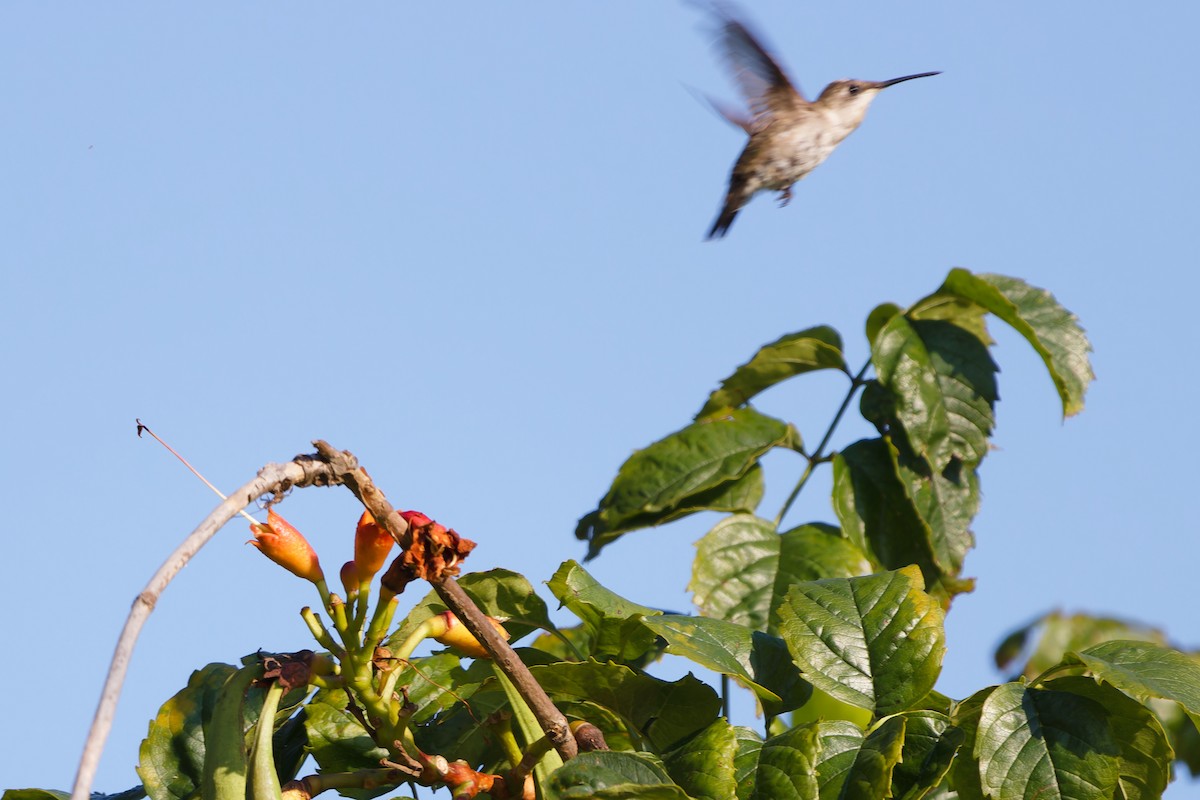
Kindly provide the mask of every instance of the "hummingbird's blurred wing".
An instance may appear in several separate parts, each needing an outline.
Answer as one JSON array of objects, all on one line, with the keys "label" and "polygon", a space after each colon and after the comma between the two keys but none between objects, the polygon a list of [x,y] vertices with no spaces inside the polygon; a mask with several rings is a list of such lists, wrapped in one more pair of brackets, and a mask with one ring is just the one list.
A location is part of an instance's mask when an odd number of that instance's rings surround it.
[{"label": "hummingbird's blurred wing", "polygon": [[745,24],[725,14],[722,25],[719,42],[728,66],[749,107],[755,129],[760,129],[770,122],[777,113],[794,109],[806,102],[799,90],[791,81],[776,61],[771,57]]}]

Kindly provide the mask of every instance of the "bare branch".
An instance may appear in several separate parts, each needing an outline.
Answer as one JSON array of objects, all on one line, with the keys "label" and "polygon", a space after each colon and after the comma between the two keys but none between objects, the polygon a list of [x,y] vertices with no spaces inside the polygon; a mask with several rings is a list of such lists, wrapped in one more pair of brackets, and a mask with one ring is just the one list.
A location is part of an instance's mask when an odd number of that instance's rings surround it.
[{"label": "bare branch", "polygon": [[161,594],[173,578],[218,530],[243,509],[267,494],[281,494],[293,487],[335,485],[339,480],[328,463],[313,456],[304,455],[284,464],[268,464],[261,469],[255,478],[233,493],[204,519],[167,559],[136,598],[116,646],[108,674],[82,754],[72,794],[72,800],[88,800],[101,755],[112,724],[121,690],[138,636]]}]

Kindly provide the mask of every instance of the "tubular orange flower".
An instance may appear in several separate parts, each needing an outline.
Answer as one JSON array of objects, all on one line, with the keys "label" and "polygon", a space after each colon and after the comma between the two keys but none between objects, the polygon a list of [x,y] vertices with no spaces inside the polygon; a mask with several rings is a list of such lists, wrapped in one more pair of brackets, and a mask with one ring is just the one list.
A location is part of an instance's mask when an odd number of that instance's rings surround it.
[{"label": "tubular orange flower", "polygon": [[357,524],[354,550],[355,554],[354,561],[356,565],[358,580],[364,582],[371,580],[382,568],[394,543],[392,538],[375,520],[369,511],[364,511]]},{"label": "tubular orange flower", "polygon": [[[461,655],[474,658],[491,658],[490,654],[483,646],[465,627],[451,611],[446,611],[430,620],[430,637],[442,644],[450,647]],[[488,621],[496,628],[503,638],[507,639],[509,635],[500,620],[487,616]]]},{"label": "tubular orange flower", "polygon": [[265,556],[297,576],[316,583],[325,579],[315,551],[301,533],[275,512],[273,508],[269,508],[267,522],[251,524],[250,529],[255,538],[248,542],[260,550]]}]

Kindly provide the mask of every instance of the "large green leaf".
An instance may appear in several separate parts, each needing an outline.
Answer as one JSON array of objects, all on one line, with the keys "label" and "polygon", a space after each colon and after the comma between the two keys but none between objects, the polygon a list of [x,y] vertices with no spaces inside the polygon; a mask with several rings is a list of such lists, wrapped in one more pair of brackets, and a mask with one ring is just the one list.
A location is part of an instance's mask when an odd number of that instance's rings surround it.
[{"label": "large green leaf", "polygon": [[749,800],[754,792],[757,773],[758,761],[763,745],[763,740],[756,731],[744,726],[734,726],[733,730],[736,744],[736,750],[734,758],[734,766],[736,785],[736,796],[738,800]]},{"label": "large green leaf", "polygon": [[560,663],[531,667],[531,673],[551,697],[588,701],[607,707],[620,715],[658,751],[664,751],[711,724],[720,711],[720,700],[713,689],[689,674],[671,683],[616,663],[591,661],[577,663]]},{"label": "large green leaf", "polygon": [[963,732],[963,741],[956,756],[951,763],[949,775],[959,800],[984,800],[985,796],[983,791],[977,744],[980,722],[984,705],[998,687],[992,686],[979,691],[963,701],[953,704],[950,716],[953,725]]},{"label": "large green leaf", "polygon": [[899,714],[882,720],[869,731],[855,755],[854,761],[845,778],[840,796],[841,800],[875,800],[892,796],[892,772],[900,761],[905,737],[905,718]]},{"label": "large green leaf", "polygon": [[645,755],[621,752],[598,751],[580,754],[555,772],[550,780],[551,789],[564,800],[583,800],[590,798],[613,800],[628,798],[645,798],[649,800],[687,800],[687,794],[673,782],[665,770]]},{"label": "large green leaf", "polygon": [[661,611],[634,603],[604,587],[574,560],[564,561],[548,583],[548,587],[561,604],[577,616],[592,633],[590,654],[601,660],[610,659],[626,662],[636,661],[655,648],[655,634],[642,624],[642,618],[658,615]]},{"label": "large green leaf", "polygon": [[814,723],[817,730],[820,749],[816,765],[818,779],[820,800],[837,800],[841,798],[846,781],[855,765],[859,750],[863,744],[865,733],[853,723],[845,720],[829,720]]},{"label": "large green leaf", "polygon": [[873,343],[872,359],[880,385],[890,389],[895,400],[895,412],[915,452],[940,468],[954,453],[949,441],[950,427],[945,397],[927,345],[906,316],[896,315],[890,320]]},{"label": "large green leaf", "polygon": [[[905,474],[907,480],[900,480],[900,453],[888,440],[875,438],[856,441],[834,457],[833,505],[842,527],[849,539],[863,549],[877,566],[893,569],[913,564],[920,566],[928,591],[946,602],[956,594],[971,589],[973,582],[959,578],[949,567],[961,561],[960,556],[970,545],[970,533],[960,526],[963,507],[971,502],[949,491],[949,487],[940,483],[938,493],[920,485],[923,480],[932,482],[933,477],[925,477],[909,468]],[[940,524],[937,537],[918,509],[918,504]],[[943,475],[938,481],[951,479]]]},{"label": "large green leaf", "polygon": [[997,399],[995,376],[997,368],[984,343],[974,334],[950,322],[939,320],[917,320],[897,315],[884,329],[872,352],[880,383],[892,393],[892,409],[914,451],[929,461],[934,469],[942,470],[953,457],[973,465],[979,463],[988,451],[988,440],[994,426],[994,405]]},{"label": "large green leaf", "polygon": [[695,419],[700,419],[740,406],[765,389],[796,375],[820,369],[836,369],[847,372],[842,352],[841,336],[829,326],[818,326],[782,337],[778,340],[762,347],[749,362],[741,366],[730,376],[722,381],[721,388],[712,393]]},{"label": "large green leaf", "polygon": [[1158,800],[1171,779],[1170,765],[1174,757],[1165,732],[1157,717],[1145,706],[1108,684],[1098,683],[1090,677],[1070,676],[1049,681],[1044,685],[1047,690],[1067,692],[1091,699],[1104,707],[1108,713],[1109,724],[1120,751],[1118,766],[1118,779],[1122,800]]},{"label": "large green leaf", "polygon": [[[414,734],[417,746],[427,753],[445,753],[473,764],[493,763],[504,757],[489,728],[481,725],[481,721],[502,710],[511,709],[507,697],[492,678],[473,691],[467,700],[468,705],[461,702],[435,716],[424,724],[415,727]],[[479,666],[490,671],[492,664],[488,662]]]},{"label": "large green leaf", "polygon": [[1065,662],[1082,664],[1096,676],[1138,699],[1160,698],[1178,703],[1200,728],[1200,662],[1174,649],[1149,642],[1122,640],[1117,639],[1065,656]]},{"label": "large green leaf", "polygon": [[[514,642],[536,628],[554,632],[555,627],[549,616],[545,601],[537,595],[529,581],[520,574],[504,569],[497,568],[487,571],[464,574],[457,579],[463,589],[487,615],[506,619],[505,626]],[[441,598],[432,589],[407,615],[397,628],[385,641],[385,645],[394,648],[404,641],[424,620],[448,610]]]},{"label": "large green leaf", "polygon": [[1065,417],[1082,411],[1086,389],[1094,377],[1089,360],[1090,345],[1075,315],[1063,308],[1050,293],[1015,278],[991,274],[976,275],[962,269],[954,269],[949,274],[937,294],[957,296],[977,304],[1013,327],[1032,345],[1045,362],[1062,402]]},{"label": "large green leaf", "polygon": [[711,618],[675,615],[644,618],[643,623],[668,642],[668,652],[682,656],[704,667],[735,678],[749,687],[757,696],[766,714],[775,716],[803,705],[811,694],[811,687],[799,674],[782,639],[733,623]]},{"label": "large green leaf", "polygon": [[[581,519],[576,530],[576,537],[589,540],[588,558],[594,557],[607,545],[629,531],[658,524],[679,517],[681,510],[696,511],[706,507],[695,498],[748,474],[762,455],[772,448],[797,446],[799,436],[791,425],[744,407],[719,416],[694,423],[635,453],[625,462],[597,509]],[[718,497],[727,497],[727,492],[717,492]]]},{"label": "large green leaf", "polygon": [[978,724],[975,746],[984,791],[997,800],[1022,800],[1035,797],[1041,800],[1112,800],[1119,774],[1120,751],[1108,723],[1108,713],[1099,702],[1071,692],[1030,688],[1020,683],[1007,683],[996,688],[984,702]]},{"label": "large green leaf", "polygon": [[[140,747],[137,771],[151,800],[174,800],[195,795],[200,787],[206,748],[204,727],[228,678],[238,670],[235,666],[214,662],[192,673],[186,686],[161,706]],[[276,731],[274,746],[280,773],[290,779],[297,764],[289,762],[287,757],[303,739],[303,732],[291,725],[281,728],[296,711],[308,692],[303,689],[295,689],[285,695],[273,722]],[[242,707],[243,730],[248,731],[257,722],[264,694],[262,689],[252,689],[247,694]],[[254,656],[243,660],[252,663],[258,659]]]},{"label": "large green leaf", "polygon": [[738,752],[737,739],[733,728],[724,717],[716,720],[702,731],[665,757],[665,765],[671,777],[688,795],[696,800],[729,800],[736,795],[735,757]]},{"label": "large green leaf", "polygon": [[811,800],[819,795],[817,765],[820,757],[821,747],[816,725],[807,725],[795,728],[765,741],[759,751],[752,792],[749,796],[751,800]]},{"label": "large green leaf", "polygon": [[837,528],[819,523],[803,525],[780,535],[771,521],[750,515],[735,515],[723,519],[699,541],[690,585],[696,605],[707,616],[735,622],[754,629],[775,633],[778,622],[777,609],[790,586],[801,581],[866,574],[872,571],[872,566],[860,549],[841,535]]},{"label": "large green leaf", "polygon": [[209,715],[225,682],[236,670],[236,666],[220,663],[212,663],[192,673],[186,687],[163,704],[156,717],[150,724],[147,736],[141,743],[137,771],[151,800],[178,800],[192,795],[200,786],[205,752],[203,722],[207,711]]},{"label": "large green leaf", "polygon": [[906,723],[901,762],[896,765],[892,778],[893,795],[902,800],[920,800],[942,782],[964,738],[964,730],[953,726],[946,715],[932,711],[915,711],[901,713]]},{"label": "large green leaf", "polygon": [[995,651],[994,658],[998,670],[1008,669],[1025,650],[1031,637],[1035,632],[1039,634],[1036,644],[1019,673],[1027,679],[1032,680],[1060,662],[1067,652],[1079,651],[1096,644],[1117,639],[1146,641],[1164,645],[1168,643],[1165,634],[1160,630],[1134,622],[1113,618],[1079,614],[1066,615],[1059,612],[1051,612],[1008,634]]},{"label": "large green leaf", "polygon": [[863,577],[806,582],[793,587],[780,609],[782,634],[798,666],[810,682],[841,701],[885,715],[909,709],[931,691],[939,673],[945,648],[942,609],[936,600],[924,591],[920,572],[915,566]]},{"label": "large green leaf", "polygon": [[909,500],[926,527],[934,563],[940,573],[955,579],[961,574],[965,556],[974,545],[974,536],[970,530],[970,525],[979,507],[980,498],[979,483],[974,467],[957,459],[952,459],[941,472],[932,470],[926,461],[894,448],[888,448],[896,474]]}]

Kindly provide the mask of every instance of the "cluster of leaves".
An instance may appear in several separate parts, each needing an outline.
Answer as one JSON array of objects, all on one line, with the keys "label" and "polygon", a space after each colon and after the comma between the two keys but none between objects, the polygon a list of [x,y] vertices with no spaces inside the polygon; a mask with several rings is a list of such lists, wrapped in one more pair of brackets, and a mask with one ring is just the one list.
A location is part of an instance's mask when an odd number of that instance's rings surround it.
[{"label": "cluster of leaves", "polygon": [[[1051,295],[1015,279],[955,269],[937,291],[905,310],[888,303],[873,310],[865,326],[871,358],[857,373],[846,367],[840,335],[828,327],[811,328],[767,344],[712,393],[690,425],[636,453],[626,462],[596,510],[582,518],[576,534],[589,542],[589,558],[629,531],[660,525],[701,510],[727,512],[699,543],[691,585],[700,616],[669,614],[630,601],[597,583],[580,564],[567,560],[547,584],[551,593],[579,622],[559,628],[526,578],[503,569],[465,575],[459,583],[486,614],[503,619],[515,641],[538,634],[516,653],[568,720],[588,722],[602,732],[609,749],[542,763],[536,777],[541,798],[695,800],[1064,798],[1141,800],[1162,795],[1177,751],[1193,767],[1200,707],[1200,662],[1169,647],[1161,634],[1114,621],[1049,616],[1015,632],[998,649],[997,665],[1009,669],[1037,629],[1043,637],[1014,679],[955,701],[935,691],[945,648],[944,619],[953,597],[972,585],[961,573],[979,500],[978,468],[989,449],[997,392],[985,317],[990,314],[1015,328],[1041,354],[1068,416],[1080,410],[1091,373],[1086,339],[1076,321]],[[490,661],[443,652],[406,662],[390,684],[403,692],[413,746],[492,774],[512,770],[537,747],[541,731],[527,724],[519,697]],[[314,692],[283,695],[270,715],[253,688],[244,700],[244,738],[269,717],[277,783],[294,778],[309,754],[318,762],[322,784],[352,798],[372,798],[402,783],[380,766],[389,754],[355,712],[355,685],[333,681]],[[236,667],[210,664],[163,706],[141,748],[139,773],[152,800],[187,800],[202,796],[209,726]],[[846,374],[850,387],[816,448],[807,448],[795,427],[747,405],[757,394],[789,378],[828,368]],[[728,678],[752,693],[764,717],[762,731],[731,724],[716,690],[691,675],[666,682],[646,670],[665,650]],[[806,465],[784,507],[770,520],[757,512],[765,490],[761,458],[774,448],[798,452]],[[812,522],[781,530],[781,522],[815,469],[833,469],[832,507],[838,523]],[[377,653],[408,652],[415,632],[446,608],[432,592],[389,633]],[[859,409],[878,435],[828,451],[837,425],[860,391]],[[6,792],[5,800],[41,800],[51,792]]]}]

